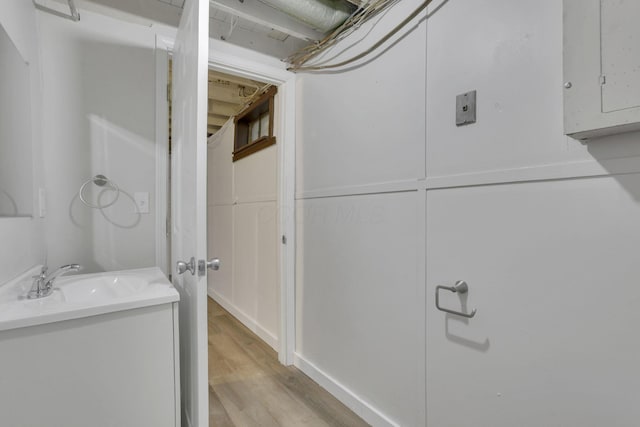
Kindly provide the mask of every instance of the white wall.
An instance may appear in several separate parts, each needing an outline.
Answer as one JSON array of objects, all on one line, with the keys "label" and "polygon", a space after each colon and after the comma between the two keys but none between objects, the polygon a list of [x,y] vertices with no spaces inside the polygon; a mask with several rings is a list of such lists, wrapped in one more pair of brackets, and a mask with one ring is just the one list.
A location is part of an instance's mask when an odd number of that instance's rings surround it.
[{"label": "white wall", "polygon": [[219,271],[210,272],[208,276],[209,295],[217,301],[277,351],[278,347],[280,308],[277,229],[278,225],[277,204],[277,146],[274,145],[232,163],[234,132],[233,122],[229,121],[222,129],[209,139],[208,160],[208,256],[221,258],[221,266]]},{"label": "white wall", "polygon": [[[452,178],[458,176],[455,185],[467,183],[492,182],[537,178],[548,178],[603,174],[624,171],[617,159],[640,155],[640,146],[637,142],[637,134],[613,136],[596,143],[586,145],[563,135],[562,26],[562,2],[550,1],[531,3],[522,1],[474,2],[464,0],[447,2],[429,20],[428,30],[427,111],[427,173],[431,186],[445,186],[452,183]],[[456,127],[453,118],[456,95],[474,89],[478,91],[478,122],[472,126]],[[465,26],[463,34],[452,26],[452,21]]]},{"label": "white wall", "polygon": [[[86,272],[123,269],[155,265],[155,187],[155,55],[155,29],[117,20],[82,10],[81,21],[77,23],[42,12],[38,12],[43,60],[44,108],[44,135],[43,146],[48,207],[47,228],[48,265],[55,266],[72,262],[83,264]],[[88,208],[81,203],[77,194],[84,181],[97,174],[104,174],[118,185],[121,191],[120,196],[113,206],[100,210]],[[138,214],[133,198],[135,192],[149,192],[150,214]],[[89,183],[87,197],[96,202],[96,186]],[[111,194],[105,194],[103,201],[111,200]]]},{"label": "white wall", "polygon": [[[632,133],[594,140],[585,145],[563,135],[562,106],[562,1],[548,0],[532,3],[525,1],[461,1],[447,1],[428,21],[427,78],[427,424],[437,426],[491,425],[496,427],[554,425],[635,425],[639,413],[627,396],[635,395],[639,384],[628,376],[640,354],[640,347],[633,338],[638,319],[635,303],[640,297],[637,287],[625,285],[640,274],[634,250],[638,240],[637,218],[640,207],[640,134]],[[478,315],[467,322],[434,310],[433,290],[436,285],[462,279],[469,282],[468,308],[477,307]],[[454,121],[455,94],[478,89],[478,123],[458,128]],[[445,296],[454,309],[461,306],[458,297]]]},{"label": "white wall", "polygon": [[32,150],[30,92],[31,92],[29,70],[29,66],[2,27],[0,28],[0,75],[4,78],[0,79],[0,217],[30,215],[33,210],[33,191]]},{"label": "white wall", "polygon": [[[617,309],[606,297],[619,281],[640,275],[629,248],[637,231],[632,220],[640,202],[638,181],[640,146],[638,133],[610,137],[584,145],[562,135],[562,1],[458,1],[434,2],[428,20],[373,61],[338,73],[300,74],[297,155],[297,364],[374,425],[429,426],[515,425],[602,425],[601,406],[620,425],[630,425],[635,417],[632,405],[623,408],[615,403],[636,392],[636,382],[621,382],[640,353],[640,349],[628,339],[634,335],[631,307],[640,295],[628,288]],[[434,309],[434,286],[469,279],[468,308],[478,307],[477,317],[462,322]],[[478,123],[462,127],[455,126],[455,96],[470,90],[478,90]],[[398,6],[365,38],[364,46],[370,44],[420,2],[410,1]],[[616,383],[616,393],[583,392],[599,387],[591,378],[593,369],[603,384]],[[523,420],[516,409],[534,401],[536,409]],[[586,316],[590,306],[599,322],[572,316]],[[621,364],[613,369],[606,361],[614,359]],[[460,305],[456,295],[444,302]],[[563,377],[562,388],[552,379]]]},{"label": "white wall", "polygon": [[[31,145],[31,158],[23,167],[32,172],[32,206],[36,207],[37,197],[37,188],[42,185],[41,139],[42,135],[41,121],[42,111],[42,90],[38,35],[35,7],[32,3],[20,0],[4,1],[0,10],[0,23],[20,52],[24,60],[28,61],[29,65],[31,141],[22,141]],[[22,218],[0,218],[0,284],[24,272],[37,264],[41,263],[44,257],[44,240],[42,220],[36,217],[26,217]]]},{"label": "white wall", "polygon": [[[418,185],[425,173],[425,22],[420,22],[417,27],[375,60],[344,72],[320,74],[298,74],[297,157],[297,232],[296,343],[297,365],[376,426],[394,423],[405,426],[424,426],[424,218],[424,193],[418,192]],[[402,1],[384,16],[383,21],[370,32],[364,27],[352,41],[368,34],[365,41],[347,51],[345,57],[360,51],[375,41],[412,11],[421,1]]]}]

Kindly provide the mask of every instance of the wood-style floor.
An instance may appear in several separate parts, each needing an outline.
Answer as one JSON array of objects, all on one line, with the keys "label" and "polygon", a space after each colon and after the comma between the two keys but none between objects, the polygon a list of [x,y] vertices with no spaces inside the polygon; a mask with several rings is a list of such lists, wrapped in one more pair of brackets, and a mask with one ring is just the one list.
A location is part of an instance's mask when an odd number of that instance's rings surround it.
[{"label": "wood-style floor", "polygon": [[365,422],[295,367],[284,367],[278,362],[276,352],[210,298],[208,307],[209,315],[209,365],[210,427],[290,426],[295,427],[311,426],[315,427],[338,426],[350,427],[367,426]]}]

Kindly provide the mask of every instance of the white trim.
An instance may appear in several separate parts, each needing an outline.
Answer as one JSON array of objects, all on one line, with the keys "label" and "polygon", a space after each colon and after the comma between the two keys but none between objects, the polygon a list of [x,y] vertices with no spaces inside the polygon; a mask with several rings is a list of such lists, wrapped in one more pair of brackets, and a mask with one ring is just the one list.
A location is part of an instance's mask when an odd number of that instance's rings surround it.
[{"label": "white trim", "polygon": [[277,194],[271,194],[269,195],[259,196],[243,197],[241,198],[239,197],[234,200],[229,198],[223,199],[211,203],[207,206],[230,206],[237,205],[252,204],[270,202],[278,202]]},{"label": "white trim", "polygon": [[465,174],[429,177],[427,179],[427,190],[449,188],[511,183],[583,178],[624,174],[640,173],[640,156],[633,157],[601,160],[589,160],[510,169],[486,171]]},{"label": "white trim", "polygon": [[269,194],[265,195],[259,196],[239,197],[233,203],[234,205],[245,204],[250,204],[270,202],[277,202],[278,200],[277,194]]},{"label": "white trim", "polygon": [[[281,85],[289,81],[295,81],[295,75],[284,68],[284,62],[281,69],[256,61],[243,57],[216,50],[215,47],[210,45],[209,62],[210,68],[214,68],[218,71],[264,82],[276,85]],[[217,41],[211,40],[212,44]]]},{"label": "white trim", "polygon": [[465,174],[427,177],[426,179],[383,182],[370,184],[323,188],[296,192],[296,200],[364,195],[373,194],[431,190],[437,189],[531,182],[553,180],[574,179],[603,176],[640,173],[640,156],[600,160],[589,160],[498,170],[484,171]]},{"label": "white trim", "polygon": [[[282,245],[279,258],[280,266],[280,323],[278,357],[281,364],[290,365],[294,363],[295,335],[295,152],[296,75],[286,70],[284,63],[263,55],[223,43],[217,40],[210,39],[209,48],[209,68],[223,72],[278,85],[280,102],[278,111],[280,132],[278,137],[279,185],[279,236],[286,235],[288,244]],[[166,36],[157,35],[157,44],[171,51],[175,41]]]},{"label": "white trim", "polygon": [[417,180],[413,180],[393,181],[368,184],[315,189],[296,193],[296,200],[321,198],[338,197],[361,195],[387,193],[405,192],[416,191],[424,188],[424,180]]},{"label": "white trim", "polygon": [[175,426],[179,427],[181,422],[181,389],[180,366],[180,347],[179,324],[179,302],[172,303],[172,308],[174,332],[174,367],[175,409]]},{"label": "white trim", "polygon": [[296,75],[287,71],[281,63],[279,67],[268,65],[265,58],[258,54],[252,54],[247,51],[241,56],[224,52],[218,41],[211,40],[209,56],[209,68],[218,71],[278,85],[279,97],[277,116],[279,124],[278,147],[278,171],[279,193],[278,203],[279,221],[279,236],[285,235],[290,243],[281,247],[279,256],[280,296],[280,322],[278,354],[280,362],[285,365],[293,364],[293,352],[295,348],[295,189],[295,83]]},{"label": "white trim", "polygon": [[279,345],[278,338],[273,334],[264,328],[253,318],[241,310],[230,301],[213,289],[209,288],[208,293],[209,296],[231,314],[245,326],[253,332],[277,352]]},{"label": "white trim", "polygon": [[399,424],[394,422],[380,411],[364,400],[345,386],[321,370],[296,352],[294,355],[294,365],[304,373],[334,396],[369,424],[379,427],[399,427]]},{"label": "white trim", "polygon": [[295,349],[295,298],[296,226],[295,194],[296,166],[295,139],[296,131],[295,123],[296,117],[296,82],[294,74],[280,85],[279,117],[280,141],[278,145],[279,177],[279,229],[281,238],[280,249],[280,305],[281,309],[280,330],[280,348],[278,352],[280,362],[285,365],[294,364],[293,356]]},{"label": "white trim", "polygon": [[168,202],[168,165],[169,161],[168,152],[168,104],[167,95],[168,73],[168,47],[160,37],[156,36],[156,89],[155,93],[156,101],[155,123],[156,127],[155,138],[156,195],[155,200],[156,224],[156,264],[168,278],[169,273],[168,262],[167,222],[169,209]]}]

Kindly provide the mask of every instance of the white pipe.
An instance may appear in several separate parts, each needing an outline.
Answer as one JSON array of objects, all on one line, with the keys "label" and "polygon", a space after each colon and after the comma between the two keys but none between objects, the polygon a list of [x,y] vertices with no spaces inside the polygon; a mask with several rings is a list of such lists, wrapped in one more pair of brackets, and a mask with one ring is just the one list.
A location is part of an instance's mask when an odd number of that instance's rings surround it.
[{"label": "white pipe", "polygon": [[344,22],[356,8],[347,1],[341,0],[259,0],[264,3],[287,14],[288,15],[322,32],[326,32],[333,29]]}]

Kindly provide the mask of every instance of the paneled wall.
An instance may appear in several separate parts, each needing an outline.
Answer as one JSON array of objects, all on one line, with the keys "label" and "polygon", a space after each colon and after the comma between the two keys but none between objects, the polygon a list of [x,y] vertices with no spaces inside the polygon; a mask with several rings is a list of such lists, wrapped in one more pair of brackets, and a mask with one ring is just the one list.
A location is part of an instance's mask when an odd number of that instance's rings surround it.
[{"label": "paneled wall", "polygon": [[[425,386],[424,381],[424,217],[425,193],[418,190],[425,177],[425,48],[426,26],[423,20],[416,23],[416,27],[373,61],[341,73],[298,74],[297,159],[297,197],[296,364],[374,425],[424,425]],[[402,2],[388,12],[374,29],[363,28],[361,34],[368,34],[366,40],[347,51],[346,58],[375,41],[412,11],[420,2],[411,0]]]},{"label": "paneled wall", "polygon": [[[631,337],[639,319],[635,307],[640,291],[630,285],[640,273],[635,250],[640,234],[637,219],[640,208],[640,134],[634,133],[593,140],[586,145],[563,135],[562,116],[562,1],[548,0],[538,2],[461,0],[435,3],[440,7],[428,20],[427,73],[427,302],[427,426],[469,426],[634,425],[639,413],[629,399],[640,385],[636,378],[628,376],[640,354],[640,346]],[[457,280],[467,280],[470,292],[459,297],[445,291],[442,302],[450,308],[463,310],[478,309],[476,317],[468,320],[434,310],[434,289],[437,284],[451,285]],[[454,120],[455,94],[478,90],[478,123],[456,128]]]},{"label": "paneled wall", "polygon": [[[637,380],[628,377],[640,348],[631,338],[637,319],[633,306],[640,293],[627,283],[640,275],[633,248],[639,231],[634,219],[639,208],[640,137],[637,133],[614,136],[583,144],[562,135],[562,2],[444,0],[431,5],[426,19],[372,61],[340,72],[300,74],[297,153],[297,365],[375,426],[559,425],[632,425],[638,413],[628,399],[638,387]],[[456,280],[467,280],[471,291],[467,295],[442,294],[442,303],[451,309],[479,311],[474,319],[466,319],[436,310],[434,296],[436,284],[453,285]],[[370,45],[421,2],[406,1],[395,8],[353,48],[352,53]],[[455,123],[455,97],[470,90],[478,90],[478,123],[458,128]]]},{"label": "paneled wall", "polygon": [[233,122],[229,121],[222,129],[209,139],[208,162],[208,256],[221,258],[220,270],[208,273],[208,294],[274,348],[278,351],[279,321],[280,317],[277,224],[277,149],[275,145],[232,163],[234,129]]}]

